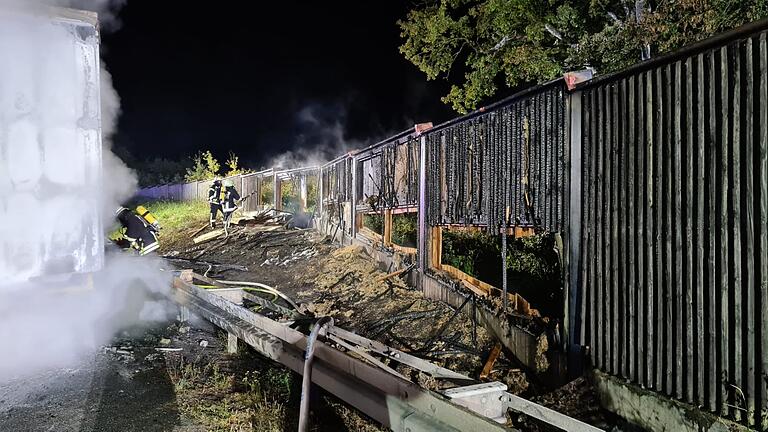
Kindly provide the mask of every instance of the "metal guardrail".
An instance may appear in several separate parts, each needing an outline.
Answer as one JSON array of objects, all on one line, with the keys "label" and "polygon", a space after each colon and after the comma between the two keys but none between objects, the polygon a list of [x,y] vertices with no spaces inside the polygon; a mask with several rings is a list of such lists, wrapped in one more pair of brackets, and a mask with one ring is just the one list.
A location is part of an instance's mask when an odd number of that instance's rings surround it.
[{"label": "metal guardrail", "polygon": [[[315,342],[315,358],[312,374],[313,382],[392,430],[406,432],[433,431],[514,431],[505,426],[507,409],[524,414],[566,431],[595,432],[599,429],[568,416],[506,392],[507,386],[499,382],[477,383],[465,376],[348,331],[331,326],[322,333],[330,340],[356,353],[362,360],[323,342]],[[193,273],[184,270],[173,282],[175,300],[183,307],[187,308],[229,333],[231,342],[234,338],[242,340],[263,355],[284,365],[298,373],[303,373],[304,359],[303,353],[307,343],[307,336],[289,326],[253,312],[211,292],[192,285]],[[383,356],[394,362],[401,363],[437,379],[460,384],[439,394],[423,388],[372,357],[368,352]]]},{"label": "metal guardrail", "polygon": [[[502,425],[475,413],[413,383],[335,349],[325,343],[316,342],[312,381],[393,431],[504,431],[509,430]],[[303,354],[308,338],[302,333],[287,326],[252,312],[225,299],[189,284],[178,277],[174,281],[174,294],[177,301],[212,323],[247,343],[261,354],[286,366],[298,373],[302,372],[304,363]]]}]

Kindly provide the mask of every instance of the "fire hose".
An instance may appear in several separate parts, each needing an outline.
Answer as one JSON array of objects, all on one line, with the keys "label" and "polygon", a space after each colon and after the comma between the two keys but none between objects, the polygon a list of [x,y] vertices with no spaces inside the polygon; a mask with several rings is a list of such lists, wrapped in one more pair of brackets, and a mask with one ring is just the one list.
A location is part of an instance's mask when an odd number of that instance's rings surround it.
[{"label": "fire hose", "polygon": [[314,357],[314,350],[317,337],[322,328],[333,325],[333,319],[330,317],[322,317],[317,320],[308,337],[303,371],[302,390],[301,395],[298,428],[298,432],[306,432],[309,421],[309,393],[311,385],[311,381],[312,365]]},{"label": "fire hose", "polygon": [[284,300],[293,308],[297,311],[299,311],[298,305],[289,297],[283,293],[274,288],[267,285],[255,282],[237,281],[216,280],[216,282],[227,285],[240,286],[251,286],[261,288],[268,291],[270,293],[278,296]]}]

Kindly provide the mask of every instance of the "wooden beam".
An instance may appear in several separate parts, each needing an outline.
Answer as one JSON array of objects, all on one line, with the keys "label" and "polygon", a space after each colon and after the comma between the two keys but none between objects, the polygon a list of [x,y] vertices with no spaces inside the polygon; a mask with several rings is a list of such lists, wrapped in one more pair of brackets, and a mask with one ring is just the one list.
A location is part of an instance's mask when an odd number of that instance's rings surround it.
[{"label": "wooden beam", "polygon": [[[507,228],[507,234],[517,238],[522,237],[527,237],[535,235],[535,228],[527,226],[516,226]],[[448,224],[447,224],[442,226],[447,230],[452,231],[477,232],[485,231],[485,226],[477,225]]]},{"label": "wooden beam", "polygon": [[525,237],[529,237],[535,235],[535,231],[533,227],[521,227],[518,226],[514,227],[514,236],[517,238]]},{"label": "wooden beam", "polygon": [[431,228],[430,245],[430,250],[429,261],[431,268],[438,270],[442,270],[442,227],[438,226]]},{"label": "wooden beam", "polygon": [[385,210],[384,214],[383,225],[383,240],[385,246],[390,246],[392,243],[391,239],[392,237],[392,224],[393,220],[392,215],[392,210]]},{"label": "wooden beam", "polygon": [[497,342],[490,352],[485,364],[480,374],[480,379],[487,379],[491,372],[501,352],[501,344]]},{"label": "wooden beam", "polygon": [[417,255],[418,251],[416,248],[401,246],[393,243],[391,246],[394,251],[403,254]]},{"label": "wooden beam", "polygon": [[225,233],[223,229],[219,229],[199,236],[194,238],[193,241],[194,244],[198,244],[202,243],[218,238]]},{"label": "wooden beam", "polygon": [[[471,276],[464,272],[450,265],[442,264],[440,270],[447,274],[453,278],[462,281],[466,287],[476,294],[482,297],[503,297],[503,291],[496,287]],[[526,316],[535,317],[541,317],[541,313],[536,309],[531,307],[530,303],[517,293],[508,293],[508,308],[515,312]]]},{"label": "wooden beam", "polygon": [[383,238],[381,234],[377,233],[369,228],[364,226],[358,230],[358,235],[361,235],[373,241],[377,242],[381,242]]},{"label": "wooden beam", "polygon": [[407,207],[400,207],[392,209],[392,213],[395,214],[401,214],[418,213],[418,207],[416,206],[409,206]]},{"label": "wooden beam", "polygon": [[376,279],[377,282],[382,282],[393,277],[395,277],[407,272],[408,272],[413,269],[413,266],[410,266],[403,269],[398,270],[394,272],[381,276]]},{"label": "wooden beam", "polygon": [[197,236],[205,230],[205,229],[209,227],[209,224],[206,224],[204,225],[193,233],[190,237],[193,238]]}]

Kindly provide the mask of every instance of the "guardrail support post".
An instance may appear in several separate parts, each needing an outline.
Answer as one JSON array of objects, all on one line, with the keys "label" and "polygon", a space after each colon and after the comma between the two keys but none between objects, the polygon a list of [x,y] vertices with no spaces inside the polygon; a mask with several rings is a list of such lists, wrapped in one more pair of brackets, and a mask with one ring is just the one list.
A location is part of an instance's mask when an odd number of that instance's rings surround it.
[{"label": "guardrail support post", "polygon": [[180,307],[179,305],[179,321],[183,323],[189,321],[190,315],[189,307],[181,305]]},{"label": "guardrail support post", "polygon": [[235,334],[231,333],[228,333],[227,346],[227,353],[230,354],[236,354],[238,350],[238,338]]}]

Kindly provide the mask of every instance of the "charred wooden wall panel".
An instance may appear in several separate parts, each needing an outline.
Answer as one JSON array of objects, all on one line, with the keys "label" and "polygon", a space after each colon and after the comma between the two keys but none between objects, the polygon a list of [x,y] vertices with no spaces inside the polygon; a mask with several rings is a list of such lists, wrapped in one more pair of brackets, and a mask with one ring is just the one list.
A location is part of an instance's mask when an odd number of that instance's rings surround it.
[{"label": "charred wooden wall panel", "polygon": [[566,184],[566,163],[567,117],[565,109],[566,92],[562,80],[558,80],[485,112],[471,115],[445,126],[439,126],[426,133],[427,157],[428,221],[430,225],[453,224],[486,225],[491,231],[503,226],[533,226],[550,231],[561,231],[564,225]]},{"label": "charred wooden wall panel", "polygon": [[401,139],[381,144],[356,154],[359,175],[357,187],[358,205],[368,206],[373,210],[402,208],[416,206],[418,202],[419,185],[418,181],[419,163],[419,140],[417,134],[412,134]]}]

